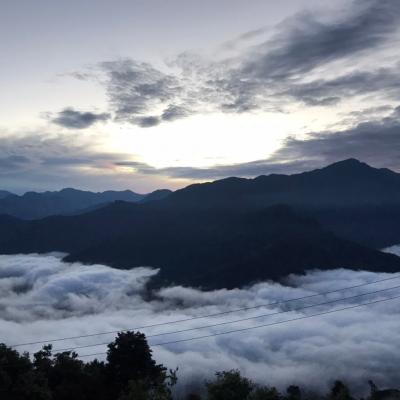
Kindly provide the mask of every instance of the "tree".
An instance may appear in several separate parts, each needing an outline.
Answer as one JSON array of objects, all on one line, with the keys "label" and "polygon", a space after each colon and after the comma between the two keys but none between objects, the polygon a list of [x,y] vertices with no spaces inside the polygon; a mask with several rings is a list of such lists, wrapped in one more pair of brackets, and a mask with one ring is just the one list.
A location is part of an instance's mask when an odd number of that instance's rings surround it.
[{"label": "tree", "polygon": [[236,370],[217,372],[215,381],[211,382],[207,382],[206,385],[209,400],[242,400],[246,399],[253,389],[254,386],[252,382],[246,378],[241,376],[240,372]]},{"label": "tree", "polygon": [[131,380],[133,381],[129,381],[127,389],[123,391],[122,395],[120,396],[118,400],[171,400],[172,398],[171,393],[167,386],[162,384],[158,385],[154,385],[148,386],[147,382],[139,381],[135,381]]},{"label": "tree", "polygon": [[277,389],[274,387],[269,387],[266,386],[262,387],[257,387],[249,394],[248,399],[249,400],[280,400],[281,396]]},{"label": "tree", "polygon": [[201,397],[197,394],[193,393],[189,393],[186,397],[186,400],[201,400]]},{"label": "tree", "polygon": [[77,354],[72,352],[66,352],[52,355],[52,345],[47,345],[33,355],[33,365],[35,374],[37,379],[41,379],[43,383],[51,392],[54,400],[68,399],[72,397],[77,399],[94,400],[107,400],[107,393],[105,379],[105,364],[96,360],[86,363],[79,360]]},{"label": "tree", "polygon": [[27,353],[21,355],[16,351],[3,344],[0,344],[0,398],[6,400],[48,400],[51,398],[49,390],[47,386],[47,381],[40,376],[36,375],[31,362]]},{"label": "tree", "polygon": [[351,396],[349,388],[341,381],[337,380],[339,381],[335,381],[329,396],[330,400],[353,400],[352,396]]},{"label": "tree", "polygon": [[378,388],[375,383],[371,380],[370,381],[369,379],[368,384],[370,388],[370,398],[373,398],[377,392],[378,390]]},{"label": "tree", "polygon": [[168,374],[166,368],[162,365],[156,363],[152,356],[152,352],[148,344],[144,334],[137,332],[126,332],[118,334],[114,342],[108,345],[107,359],[108,363],[106,367],[111,390],[115,399],[119,397],[129,399],[134,397],[139,399],[144,393],[152,399],[168,399],[171,395],[170,387],[176,383],[176,372],[172,371]]},{"label": "tree", "polygon": [[84,365],[83,372],[85,377],[83,390],[85,394],[87,400],[108,400],[108,394],[106,376],[106,367],[105,363],[97,360],[93,361],[89,362]]},{"label": "tree", "polygon": [[286,390],[287,396],[286,395],[287,400],[301,400],[302,396],[301,390],[300,387],[294,385],[290,385]]},{"label": "tree", "polygon": [[78,354],[74,352],[65,352],[54,355],[53,364],[48,377],[49,385],[52,390],[54,400],[69,400],[73,398],[75,400],[85,400],[84,392],[82,391],[85,381],[85,377],[83,372],[84,362],[78,359]]}]

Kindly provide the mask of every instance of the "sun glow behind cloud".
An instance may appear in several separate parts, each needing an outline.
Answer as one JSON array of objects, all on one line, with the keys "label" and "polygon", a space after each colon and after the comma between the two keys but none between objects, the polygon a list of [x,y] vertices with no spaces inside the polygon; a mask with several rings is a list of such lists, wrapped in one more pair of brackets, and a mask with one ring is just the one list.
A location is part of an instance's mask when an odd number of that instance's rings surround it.
[{"label": "sun glow behind cloud", "polygon": [[[101,52],[82,51],[74,37],[72,44],[74,55],[66,60],[57,59],[58,52],[50,51],[52,63],[43,63],[40,56],[47,46],[22,52],[31,70],[27,72],[23,62],[6,63],[3,85],[7,94],[0,102],[0,157],[3,188],[20,193],[27,190],[53,190],[68,186],[97,190],[130,188],[142,192],[159,187],[177,188],[189,183],[226,177],[232,174],[249,177],[271,173],[271,163],[279,164],[283,173],[299,172],[349,157],[360,158],[375,165],[398,169],[398,156],[388,157],[387,152],[396,148],[398,136],[392,135],[390,144],[383,146],[390,139],[382,139],[381,130],[389,134],[397,127],[399,98],[398,55],[393,51],[399,44],[400,7],[396,0],[340,1],[331,6],[312,1],[285,0],[276,5],[234,3],[228,10],[257,18],[244,29],[236,19],[226,13],[226,3],[201,8],[201,13],[217,16],[218,9],[225,18],[217,18],[219,32],[199,30],[200,43],[189,36],[194,20],[184,29],[179,23],[174,40],[168,40],[171,29],[160,29],[157,43],[130,40],[118,51],[109,43],[122,41],[109,33],[104,41],[96,37],[96,45],[101,42]],[[138,31],[149,39],[147,27],[150,14],[138,17],[138,23],[146,22],[146,28]],[[163,12],[159,23],[168,22],[167,15],[174,15],[170,4]],[[357,133],[356,143],[345,138],[353,132]],[[165,47],[180,42],[177,47],[164,53]],[[256,163],[259,168],[249,170],[248,163]],[[372,127],[375,133],[373,146],[371,134]],[[9,10],[20,14],[18,7]],[[9,48],[14,57],[15,45]],[[192,14],[193,6],[184,12]]]},{"label": "sun glow behind cloud", "polygon": [[132,154],[132,159],[142,161],[156,168],[162,168],[172,166],[182,166],[205,167],[221,164],[227,164],[247,162],[257,159],[263,159],[268,157],[281,146],[284,139],[295,132],[301,134],[313,129],[317,130],[325,127],[326,118],[321,118],[321,114],[329,118],[329,114],[317,109],[315,111],[286,113],[264,113],[230,114],[216,113],[205,115],[197,115],[169,123],[145,129],[126,124],[122,125],[112,124],[107,125],[108,138],[103,143],[104,149],[117,153]]}]

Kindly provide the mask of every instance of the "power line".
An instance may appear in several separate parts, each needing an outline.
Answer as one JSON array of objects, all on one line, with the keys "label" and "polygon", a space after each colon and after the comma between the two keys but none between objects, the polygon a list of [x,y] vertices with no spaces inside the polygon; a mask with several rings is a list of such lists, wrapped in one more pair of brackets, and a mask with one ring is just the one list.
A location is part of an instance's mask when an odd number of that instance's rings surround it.
[{"label": "power line", "polygon": [[[322,312],[304,316],[276,322],[272,323],[259,325],[251,327],[244,328],[221,332],[189,338],[171,341],[152,344],[149,346],[154,347],[161,346],[183,342],[203,339],[218,336],[257,329],[265,327],[274,326],[295,321],[311,318],[317,316],[325,315],[334,313],[350,309],[360,308],[361,307],[379,303],[394,300],[400,298],[400,295],[387,298],[350,306],[345,307],[338,309],[330,310]],[[98,352],[89,354],[79,355],[81,358],[107,354],[107,352]]]},{"label": "power line", "polygon": [[378,283],[389,281],[400,278],[400,275],[370,282],[324,292],[321,292],[310,295],[279,301],[261,304],[254,306],[241,308],[215,313],[197,316],[176,320],[152,324],[136,327],[121,330],[117,330],[102,332],[97,332],[89,334],[58,338],[22,343],[12,345],[13,348],[17,347],[47,343],[51,343],[75,339],[98,336],[133,330],[137,330],[161,326],[178,323],[187,322],[195,320],[214,317],[242,311],[246,311],[254,309],[282,304],[330,294],[366,286]]},{"label": "power line", "polygon": [[[28,307],[46,307],[60,308],[64,309],[67,307],[63,307],[63,304],[64,300],[52,303],[44,303],[46,302],[38,303],[16,304],[4,303],[0,303],[0,308],[8,308],[6,307],[15,308],[21,308],[25,309]],[[145,311],[149,309],[145,307],[130,307],[126,309],[128,309],[131,311]],[[93,299],[89,296],[84,296],[85,301],[86,300],[90,300]]]},{"label": "power line", "polygon": [[[146,335],[147,338],[157,337],[167,335],[183,333],[198,330],[210,328],[225,325],[267,317],[291,312],[295,311],[299,311],[315,307],[336,303],[342,301],[354,299],[373,294],[381,293],[386,291],[400,288],[400,285],[389,288],[387,288],[365,293],[363,294],[355,295],[343,298],[305,306],[294,308],[287,310],[283,310],[272,313],[255,316],[251,317],[243,318],[231,321],[226,321],[214,324],[179,330],[149,335]],[[77,346],[71,346],[67,348],[61,348],[52,350],[55,352],[59,352],[76,350],[84,348],[94,347],[102,345],[106,345],[110,342],[103,342],[101,343],[92,344]]]},{"label": "power line", "polygon": [[[346,307],[338,309],[317,313],[310,315],[299,317],[277,322],[250,327],[227,331],[189,338],[153,344],[150,346],[153,347],[161,346],[185,342],[209,338],[217,336],[225,335],[240,332],[248,331],[261,328],[266,327],[274,326],[290,322],[301,320],[323,315],[330,314],[346,310],[360,307],[383,302],[392,300],[400,298],[400,296],[396,296],[356,305]],[[97,356],[107,354],[107,352],[101,352],[89,354],[79,355],[80,358]]]}]

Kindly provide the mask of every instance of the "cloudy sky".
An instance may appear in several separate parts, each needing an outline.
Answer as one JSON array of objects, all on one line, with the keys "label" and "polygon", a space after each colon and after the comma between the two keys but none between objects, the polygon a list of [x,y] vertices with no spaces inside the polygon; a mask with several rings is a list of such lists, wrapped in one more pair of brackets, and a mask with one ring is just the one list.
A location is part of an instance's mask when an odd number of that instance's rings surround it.
[{"label": "cloudy sky", "polygon": [[53,190],[68,186],[94,190],[129,188],[142,193],[161,187],[178,188],[195,181],[203,181],[233,175],[249,177],[272,172],[292,173],[353,156],[380,167],[387,167],[400,171],[399,153],[400,113],[399,76],[400,2],[396,0],[340,0],[328,3],[315,0],[217,0],[129,0],[73,0],[67,1],[35,0],[4,0],[0,16],[1,53],[0,68],[0,170],[1,188],[19,193],[29,190]]}]

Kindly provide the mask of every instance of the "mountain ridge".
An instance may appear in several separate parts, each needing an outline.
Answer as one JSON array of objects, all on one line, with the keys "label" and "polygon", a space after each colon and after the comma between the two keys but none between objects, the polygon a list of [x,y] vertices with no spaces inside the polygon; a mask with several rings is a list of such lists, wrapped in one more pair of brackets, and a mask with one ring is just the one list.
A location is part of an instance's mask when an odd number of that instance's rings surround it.
[{"label": "mountain ridge", "polygon": [[12,195],[14,194],[10,192],[5,190],[0,190],[0,199],[2,199],[11,195]]},{"label": "mountain ridge", "polygon": [[[160,268],[161,272],[156,279],[159,284],[180,284],[210,288],[235,287],[246,285],[258,280],[278,279],[291,273],[301,273],[309,269],[348,268],[387,272],[400,272],[400,258],[377,250],[382,243],[400,243],[400,205],[390,195],[400,196],[400,175],[371,167],[355,160],[347,160],[321,169],[294,175],[271,175],[254,179],[230,178],[203,184],[192,185],[172,193],[168,192],[166,197],[146,202],[132,202],[118,201],[83,214],[71,216],[52,216],[32,221],[24,221],[4,216],[0,217],[0,251],[6,254],[59,251],[68,253],[66,260],[87,263],[102,263],[118,268],[149,266]],[[364,194],[367,201],[359,201]]]},{"label": "mountain ridge", "polygon": [[[357,205],[361,203],[376,204],[383,201],[387,203],[400,203],[400,174],[387,169],[377,169],[355,159],[347,159],[319,169],[289,175],[279,174],[261,175],[252,179],[231,177],[207,183],[190,185],[185,188],[175,191],[170,197],[171,202],[183,197],[186,202],[191,195],[194,200],[199,196],[208,192],[212,194],[207,201],[221,204],[225,203],[229,195],[239,195],[244,203],[244,196],[248,196],[247,200],[254,200],[254,196],[262,196],[263,205],[269,205],[281,203],[296,205],[306,203],[330,204],[331,199],[338,205],[339,199],[341,205]],[[338,198],[338,188],[342,189],[342,199]],[[386,190],[382,191],[382,185],[386,185]]]},{"label": "mountain ridge", "polygon": [[93,209],[100,208],[115,201],[141,202],[145,202],[147,196],[150,196],[150,200],[156,198],[160,199],[168,195],[170,192],[160,190],[146,194],[139,194],[129,190],[118,191],[110,190],[99,192],[86,191],[72,188],[65,188],[58,191],[52,191],[38,192],[30,191],[20,195],[11,194],[0,198],[0,214],[4,214],[11,215],[18,218],[29,220],[38,219],[53,215],[75,215],[87,212]]}]

